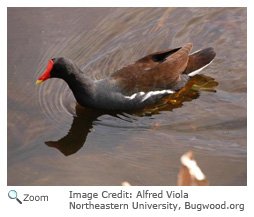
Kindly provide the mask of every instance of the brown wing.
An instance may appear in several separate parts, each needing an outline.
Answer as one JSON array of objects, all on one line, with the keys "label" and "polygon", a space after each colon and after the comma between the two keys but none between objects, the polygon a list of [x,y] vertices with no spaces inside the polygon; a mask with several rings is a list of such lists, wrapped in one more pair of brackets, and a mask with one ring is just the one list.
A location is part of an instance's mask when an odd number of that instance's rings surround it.
[{"label": "brown wing", "polygon": [[187,65],[189,57],[188,57],[193,45],[189,43],[182,47],[183,48],[178,48],[161,52],[154,53],[147,56],[137,61],[133,64],[126,67],[114,73],[110,78],[112,81],[116,82],[126,91],[130,93],[136,93],[134,92],[157,90],[169,89],[175,85],[180,79],[180,75],[185,69]]},{"label": "brown wing", "polygon": [[182,48],[176,48],[174,49],[165,50],[158,52],[156,52],[146,56],[123,68],[113,73],[110,77],[114,79],[125,77],[125,76],[134,74],[144,71],[142,70],[147,70],[152,68],[156,66],[162,62],[166,60],[167,56],[168,57]]}]

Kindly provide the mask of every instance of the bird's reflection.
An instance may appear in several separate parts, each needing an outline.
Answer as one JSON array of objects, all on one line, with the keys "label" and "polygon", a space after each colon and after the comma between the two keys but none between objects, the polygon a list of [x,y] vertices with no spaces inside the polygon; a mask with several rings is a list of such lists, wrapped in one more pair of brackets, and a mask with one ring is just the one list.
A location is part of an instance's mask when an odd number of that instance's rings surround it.
[{"label": "bird's reflection", "polygon": [[[76,105],[76,116],[74,116],[72,125],[67,135],[57,141],[48,141],[44,143],[48,146],[56,148],[66,156],[76,153],[84,144],[86,140],[88,134],[93,127],[93,122],[97,120],[101,116],[106,114],[114,116],[119,118],[118,114],[123,114],[120,112],[108,112],[85,108],[80,106],[81,105]],[[192,77],[188,83],[179,91],[169,96],[164,97],[160,102],[151,106],[146,107],[142,109],[130,112],[127,113],[129,114],[138,116],[153,115],[157,114],[161,111],[171,111],[177,108],[182,107],[183,103],[187,101],[191,101],[199,97],[200,91],[216,92],[215,88],[218,84],[214,79],[208,76],[202,75],[197,75]]]}]

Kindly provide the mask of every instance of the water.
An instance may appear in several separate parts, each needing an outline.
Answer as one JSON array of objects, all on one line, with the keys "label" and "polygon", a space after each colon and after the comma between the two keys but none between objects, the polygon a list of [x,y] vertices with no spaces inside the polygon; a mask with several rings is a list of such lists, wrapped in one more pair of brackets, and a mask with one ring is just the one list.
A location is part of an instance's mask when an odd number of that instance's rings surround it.
[{"label": "water", "polygon": [[[206,174],[211,185],[247,185],[247,179],[247,12],[246,8],[8,8],[8,185],[120,185],[124,180],[134,185],[176,185],[181,155],[191,149],[202,170]],[[36,87],[35,82],[44,71],[49,59],[53,57],[62,56],[70,58],[83,70],[86,75],[94,79],[104,78],[118,69],[152,52],[182,46],[188,42],[194,42],[193,51],[207,47],[213,47],[217,54],[213,63],[203,71],[209,81],[220,84],[215,88],[217,92],[189,92],[181,103],[152,113],[141,111],[133,113],[109,114],[83,108],[77,105],[71,92],[63,81],[56,79],[51,79]]]}]

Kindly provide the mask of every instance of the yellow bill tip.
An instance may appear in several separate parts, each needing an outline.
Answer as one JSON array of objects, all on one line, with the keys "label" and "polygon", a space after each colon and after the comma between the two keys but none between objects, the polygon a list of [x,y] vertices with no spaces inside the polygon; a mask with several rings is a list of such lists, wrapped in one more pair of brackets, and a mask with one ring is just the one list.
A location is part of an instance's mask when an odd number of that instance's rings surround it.
[{"label": "yellow bill tip", "polygon": [[36,86],[37,85],[43,82],[42,80],[37,80],[36,82]]}]

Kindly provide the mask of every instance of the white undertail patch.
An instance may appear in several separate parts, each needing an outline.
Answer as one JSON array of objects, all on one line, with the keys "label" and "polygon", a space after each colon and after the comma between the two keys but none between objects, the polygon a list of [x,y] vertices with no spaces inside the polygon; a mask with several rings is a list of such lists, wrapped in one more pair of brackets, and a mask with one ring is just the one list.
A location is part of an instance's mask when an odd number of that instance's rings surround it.
[{"label": "white undertail patch", "polygon": [[188,76],[192,77],[197,74],[201,71],[206,67],[212,63],[213,61],[213,60],[204,66],[200,68],[199,69],[192,72],[188,74]]},{"label": "white undertail patch", "polygon": [[202,50],[200,49],[201,50],[193,51],[195,52],[188,54],[191,55],[192,55]]}]

